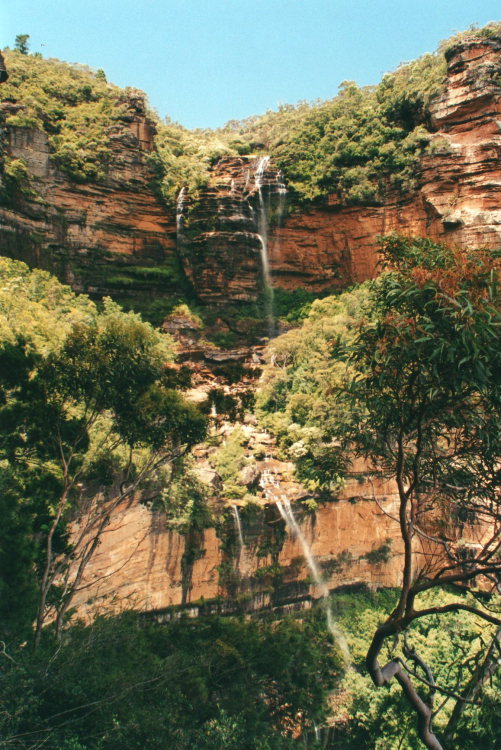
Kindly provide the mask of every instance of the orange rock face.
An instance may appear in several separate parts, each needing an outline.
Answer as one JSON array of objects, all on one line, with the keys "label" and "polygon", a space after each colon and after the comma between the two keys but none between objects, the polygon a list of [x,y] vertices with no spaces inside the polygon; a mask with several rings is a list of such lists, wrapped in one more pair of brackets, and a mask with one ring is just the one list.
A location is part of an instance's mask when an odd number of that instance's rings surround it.
[{"label": "orange rock face", "polygon": [[147,119],[142,100],[130,100],[128,121],[116,126],[110,136],[110,163],[104,182],[80,184],[70,180],[54,165],[50,158],[47,137],[42,131],[10,126],[5,129],[5,150],[10,158],[25,160],[31,179],[32,195],[17,192],[0,206],[0,253],[52,271],[76,289],[97,294],[121,292],[118,283],[109,281],[109,277],[125,266],[161,265],[174,257],[176,252],[176,236],[175,217],[155,195],[151,186],[153,174],[147,162],[147,154],[152,150],[154,130]]},{"label": "orange rock face", "polygon": [[[186,605],[196,614],[204,605],[236,611],[285,606],[300,602],[306,607],[321,596],[321,592],[312,580],[301,543],[285,526],[275,505],[269,502],[250,518],[241,511],[241,526],[244,545],[240,546],[232,515],[227,511],[225,528],[217,533],[212,527],[196,536],[183,536],[166,528],[164,516],[135,501],[123,505],[115,514],[86,570],[81,590],[73,601],[80,616],[91,616],[97,612],[130,608],[147,612],[158,612],[174,606]],[[336,501],[323,504],[312,514],[293,503],[298,522],[329,587],[364,583],[370,586],[398,586],[400,582],[402,546],[397,523],[391,518],[397,510],[397,499],[392,484],[378,483],[375,498],[373,483],[352,480]],[[226,606],[213,602],[218,598],[226,599]],[[272,546],[278,537],[280,541],[275,551]]]},{"label": "orange rock face", "polygon": [[422,159],[418,192],[404,196],[392,195],[383,206],[346,208],[337,205],[334,196],[327,206],[306,213],[292,215],[274,235],[270,244],[270,260],[274,284],[292,289],[301,286],[318,291],[368,279],[376,274],[378,258],[377,236],[395,231],[405,235],[425,236],[452,244],[471,247],[498,247],[501,242],[501,82],[499,78],[501,38],[459,43],[448,53],[448,73],[444,93],[432,104],[432,119],[436,131],[432,137],[432,153]]}]

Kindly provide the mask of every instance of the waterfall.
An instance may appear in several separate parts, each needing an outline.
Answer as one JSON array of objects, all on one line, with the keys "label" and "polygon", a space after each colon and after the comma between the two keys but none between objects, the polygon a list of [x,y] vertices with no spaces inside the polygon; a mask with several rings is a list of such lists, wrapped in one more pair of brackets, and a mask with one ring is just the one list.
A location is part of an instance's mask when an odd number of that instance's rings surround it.
[{"label": "waterfall", "polygon": [[278,171],[277,176],[277,180],[279,200],[277,211],[277,227],[280,227],[281,225],[284,213],[287,190],[284,180],[284,177],[282,171]]},{"label": "waterfall", "polygon": [[344,635],[335,621],[332,612],[329,600],[329,590],[322,576],[311,549],[294,515],[289,499],[284,495],[281,500],[277,500],[276,504],[281,515],[286,524],[294,533],[299,540],[309,567],[315,582],[321,592],[324,603],[328,628],[334,639],[348,662],[351,660],[349,648]]},{"label": "waterfall", "polygon": [[184,209],[186,194],[186,187],[183,186],[180,191],[178,195],[176,206],[176,222],[177,240],[179,246],[182,242],[183,237],[184,221]]},{"label": "waterfall", "polygon": [[262,181],[264,173],[269,166],[270,162],[270,156],[264,156],[259,159],[256,167],[255,176],[255,183],[257,188],[260,189],[262,186]]},{"label": "waterfall", "polygon": [[239,558],[241,554],[244,546],[244,541],[243,537],[241,521],[239,511],[236,505],[232,504],[231,506],[234,517],[235,523],[235,529],[236,529],[239,542]]},{"label": "waterfall", "polygon": [[270,160],[270,156],[263,156],[258,160],[255,172],[254,180],[259,202],[257,214],[257,224],[258,234],[260,241],[260,249],[264,292],[265,298],[265,311],[268,322],[268,331],[270,340],[276,335],[276,329],[274,313],[274,296],[269,265],[268,244],[268,211],[265,203],[262,189],[265,170],[269,167]]},{"label": "waterfall", "polygon": [[263,183],[263,178],[265,171],[269,166],[270,160],[270,156],[264,156],[259,159],[255,173],[255,186],[258,193],[259,203],[257,218],[258,233],[260,237],[262,250],[261,252],[263,273],[263,280],[265,289],[272,289],[269,267],[268,252],[268,212],[265,205],[262,189]]},{"label": "waterfall", "polygon": [[334,619],[329,599],[329,589],[325,582],[312,552],[311,548],[296,519],[289,500],[285,494],[278,496],[270,488],[279,488],[279,483],[272,473],[267,470],[262,474],[262,482],[266,497],[277,506],[279,512],[287,527],[300,542],[306,560],[316,585],[321,593],[325,610],[328,629],[345,658],[347,663],[352,662],[349,648],[344,635]]}]

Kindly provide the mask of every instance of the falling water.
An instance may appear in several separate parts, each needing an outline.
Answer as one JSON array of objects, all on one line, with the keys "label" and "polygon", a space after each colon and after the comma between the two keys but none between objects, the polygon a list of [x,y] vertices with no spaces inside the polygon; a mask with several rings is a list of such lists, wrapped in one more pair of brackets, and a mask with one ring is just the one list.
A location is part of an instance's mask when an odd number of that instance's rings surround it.
[{"label": "falling water", "polygon": [[255,186],[258,192],[259,204],[259,208],[257,218],[258,232],[261,240],[262,252],[261,250],[263,273],[263,280],[265,289],[271,289],[271,281],[269,268],[268,251],[268,217],[262,190],[263,180],[264,174],[270,163],[270,156],[264,156],[259,159],[256,169],[255,176]]},{"label": "falling water", "polygon": [[299,540],[303,549],[304,554],[315,582],[319,589],[323,597],[328,628],[346,659],[348,663],[351,659],[347,642],[344,635],[335,621],[332,612],[329,600],[329,590],[321,574],[309,545],[294,515],[290,502],[286,496],[282,496],[282,500],[277,500],[276,504],[282,517],[286,524],[294,533]]},{"label": "falling water", "polygon": [[244,542],[240,517],[239,511],[237,506],[233,504],[232,506],[231,506],[235,521],[235,527],[237,532],[239,543],[239,557],[241,554],[242,550],[244,546]]},{"label": "falling water", "polygon": [[255,172],[255,187],[257,191],[259,202],[257,217],[257,223],[258,235],[260,239],[260,247],[263,282],[265,301],[265,310],[268,321],[268,330],[270,339],[276,335],[276,330],[274,315],[274,296],[269,265],[268,246],[268,212],[265,203],[262,189],[264,173],[269,166],[270,160],[270,156],[263,156],[258,161]]},{"label": "falling water", "polygon": [[262,187],[262,180],[265,172],[268,168],[270,163],[270,156],[264,156],[259,159],[256,167],[255,176],[255,180],[256,188],[259,189]]},{"label": "falling water", "polygon": [[285,185],[283,173],[280,170],[277,174],[277,182],[278,188],[279,202],[277,210],[277,226],[280,226],[283,218],[285,207],[285,203],[287,191],[286,185]]},{"label": "falling water", "polygon": [[183,236],[184,222],[184,208],[186,193],[186,188],[182,187],[178,195],[176,207],[176,223],[178,245],[182,240]]},{"label": "falling water", "polygon": [[344,635],[335,621],[332,612],[329,600],[329,590],[322,576],[311,549],[294,515],[289,499],[283,493],[278,500],[275,493],[267,487],[279,488],[279,483],[274,475],[266,470],[261,478],[266,496],[275,503],[286,525],[298,539],[302,547],[306,561],[316,584],[322,596],[326,613],[327,625],[329,630],[343,654],[348,665],[351,661],[349,648]]}]

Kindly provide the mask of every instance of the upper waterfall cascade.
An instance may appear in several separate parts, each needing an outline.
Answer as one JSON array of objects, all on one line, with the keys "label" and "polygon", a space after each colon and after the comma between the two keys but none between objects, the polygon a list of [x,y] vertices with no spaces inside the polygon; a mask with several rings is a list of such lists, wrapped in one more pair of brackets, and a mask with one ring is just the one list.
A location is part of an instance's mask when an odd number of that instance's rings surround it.
[{"label": "upper waterfall cascade", "polygon": [[[253,300],[261,291],[268,323],[268,334],[270,338],[277,334],[273,305],[273,289],[272,276],[273,254],[277,254],[279,229],[284,213],[287,190],[283,174],[273,166],[269,156],[256,157],[226,157],[220,160],[213,170],[213,177],[207,186],[199,190],[195,197],[185,185],[178,193],[176,211],[177,243],[189,276],[197,289],[208,265],[215,264],[218,274],[207,275],[208,295],[213,296],[216,286],[219,297],[228,293],[228,286],[253,285]],[[246,298],[235,295],[236,300]]]}]

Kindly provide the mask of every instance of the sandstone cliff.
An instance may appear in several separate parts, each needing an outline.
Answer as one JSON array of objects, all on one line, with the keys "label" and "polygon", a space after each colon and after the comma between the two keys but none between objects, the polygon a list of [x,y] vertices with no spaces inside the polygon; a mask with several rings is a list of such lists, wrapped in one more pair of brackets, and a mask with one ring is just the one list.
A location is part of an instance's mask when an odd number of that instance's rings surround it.
[{"label": "sandstone cliff", "polygon": [[280,221],[283,212],[286,189],[281,174],[269,165],[269,157],[251,157],[222,158],[213,168],[209,185],[200,191],[193,201],[183,190],[178,201],[178,245],[186,273],[202,301],[220,303],[252,300],[268,284],[266,265],[268,234],[271,223]]},{"label": "sandstone cliff", "polygon": [[[283,222],[277,222],[272,208],[268,242],[268,251],[273,285],[289,289],[303,287],[315,292],[339,288],[373,277],[377,269],[378,254],[377,236],[392,232],[427,237],[463,246],[495,248],[501,242],[501,185],[499,163],[501,144],[501,38],[463,40],[447,52],[448,73],[442,93],[431,105],[432,131],[428,151],[421,161],[417,176],[418,189],[408,194],[389,190],[383,205],[347,207],[340,203],[337,195],[331,195],[324,205],[305,211],[294,211]],[[203,241],[200,235],[188,250],[184,262],[201,298],[207,298],[209,284],[217,296],[249,297],[256,293],[260,278],[255,236],[257,230],[255,221],[249,230],[255,233],[244,237],[242,229],[221,243],[221,234],[215,231],[205,235],[207,250],[203,256],[203,274],[197,273],[200,259],[195,246]],[[255,182],[256,161],[241,160],[233,163],[221,162],[214,170],[210,190],[201,194],[197,211],[201,216],[211,204],[220,213],[231,183],[239,187],[231,194],[234,214],[241,217],[246,209],[249,222],[249,194],[241,191],[239,186]],[[268,184],[277,179],[270,165]]]},{"label": "sandstone cliff", "polygon": [[[291,467],[268,458],[262,464],[262,472],[273,471],[278,481],[272,492],[262,492],[260,504],[242,509],[236,505],[219,508],[220,522],[217,527],[181,535],[166,527],[164,513],[145,507],[136,499],[118,509],[104,535],[96,553],[87,567],[81,590],[75,597],[74,604],[81,616],[105,610],[116,610],[125,607],[167,615],[172,607],[185,606],[193,616],[201,612],[241,612],[267,608],[310,607],[322,594],[312,577],[300,540],[285,526],[275,503],[279,496],[291,499],[299,525],[330,589],[348,585],[398,586],[400,582],[402,546],[397,522],[391,519],[398,509],[398,499],[390,483],[350,480],[335,501],[321,504],[316,511],[309,511],[298,501],[307,494],[289,475]],[[240,533],[234,516],[239,515]]]},{"label": "sandstone cliff", "polygon": [[289,288],[301,285],[316,291],[370,278],[377,272],[377,236],[394,231],[408,235],[425,236],[463,246],[496,248],[501,243],[501,184],[499,162],[501,143],[501,38],[462,40],[447,53],[448,72],[443,92],[431,105],[433,129],[429,152],[421,161],[418,177],[419,189],[411,194],[389,193],[383,206],[345,208],[339,204],[336,196],[331,196],[327,205],[309,212],[293,214],[274,234],[270,247],[270,259],[274,283]]},{"label": "sandstone cliff", "polygon": [[[147,160],[153,148],[154,127],[146,115],[144,100],[132,95],[127,101],[127,113],[110,134],[110,158],[106,176],[102,183],[78,183],[69,179],[56,167],[51,158],[47,135],[40,130],[6,125],[2,127],[3,159],[20,160],[27,166],[30,184],[19,185],[3,177],[4,187],[0,202],[0,253],[52,272],[75,289],[99,296],[110,294],[122,298],[130,294],[141,295],[151,292],[158,296],[176,291],[180,282],[176,246],[175,218],[153,190],[154,173]],[[8,115],[17,112],[23,105],[7,101],[0,105],[0,127]]]},{"label": "sandstone cliff", "polygon": [[[2,127],[4,157],[25,160],[31,179],[30,190],[12,190],[0,207],[0,252],[52,270],[79,290],[123,296],[148,292],[161,296],[185,289],[187,276],[201,302],[220,304],[253,300],[263,288],[263,239],[274,285],[290,289],[303,287],[315,292],[339,288],[375,275],[377,263],[377,236],[392,231],[429,237],[463,245],[495,247],[499,244],[501,183],[499,170],[501,95],[501,38],[461,40],[447,52],[448,72],[441,95],[432,103],[430,144],[416,175],[418,188],[409,194],[389,190],[382,205],[345,207],[334,194],[322,206],[282,215],[284,180],[267,160],[257,156],[223,158],[213,167],[208,185],[193,197],[182,189],[178,203],[177,229],[181,232],[176,246],[176,209],[166,206],[153,190],[154,173],[147,160],[153,146],[154,129],[139,98],[130,98],[128,121],[116,126],[111,138],[111,159],[104,184],[77,184],[67,179],[52,163],[45,134],[28,128]],[[4,101],[3,115],[20,105]]]}]

